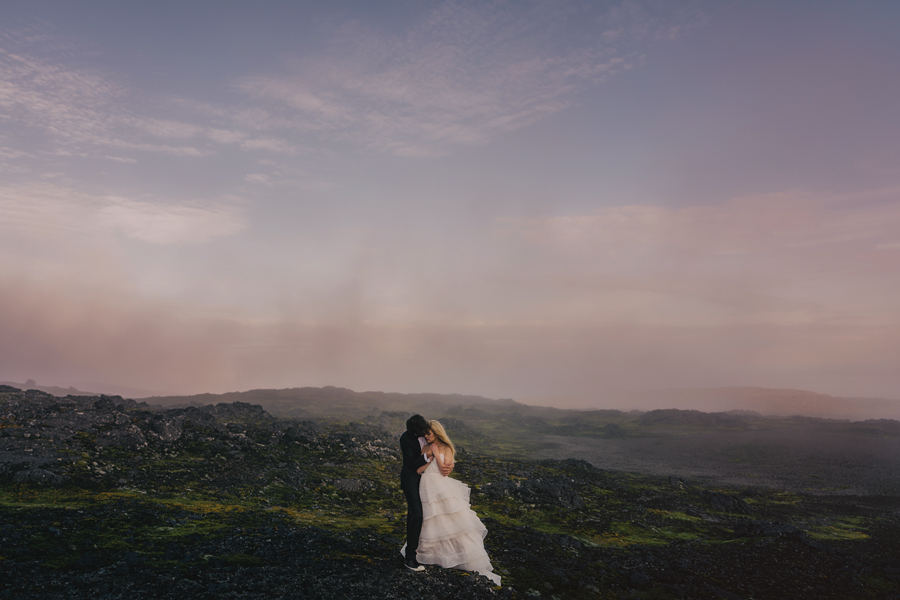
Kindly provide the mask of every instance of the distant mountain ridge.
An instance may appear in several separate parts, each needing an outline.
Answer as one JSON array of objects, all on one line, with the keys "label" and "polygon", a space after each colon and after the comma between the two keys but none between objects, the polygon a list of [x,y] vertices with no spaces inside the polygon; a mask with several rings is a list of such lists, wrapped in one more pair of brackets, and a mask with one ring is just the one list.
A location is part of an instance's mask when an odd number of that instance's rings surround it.
[{"label": "distant mountain ridge", "polygon": [[56,396],[78,395],[91,396],[103,393],[144,400],[149,403],[166,407],[241,402],[261,405],[273,415],[288,418],[359,418],[369,414],[376,415],[382,411],[419,412],[426,415],[442,413],[449,407],[489,410],[519,407],[593,411],[606,409],[625,411],[637,410],[642,412],[664,409],[694,410],[711,413],[720,412],[749,411],[768,416],[804,416],[843,420],[890,419],[900,420],[900,399],[838,397],[805,390],[751,386],[700,388],[676,388],[622,393],[612,396],[559,396],[523,399],[492,399],[475,395],[428,393],[406,393],[371,391],[359,392],[335,386],[252,390],[219,394],[171,395],[128,394],[126,390],[104,389],[86,391],[70,387],[40,385],[30,380],[24,384],[0,382],[21,389],[37,389]]},{"label": "distant mountain ridge", "polygon": [[113,384],[93,383],[83,383],[73,382],[76,384],[67,387],[37,383],[34,379],[29,379],[23,383],[8,381],[0,381],[0,385],[7,385],[21,390],[34,389],[56,396],[63,397],[70,395],[75,396],[98,396],[102,394],[113,396],[117,395],[132,399],[139,399],[164,393],[160,391],[152,391]]},{"label": "distant mountain ridge", "polygon": [[859,420],[883,418],[900,419],[900,401],[876,398],[855,398],[839,397],[802,390],[769,388],[745,386],[738,387],[670,389],[627,394],[632,407],[641,410],[672,408],[710,412],[741,410],[750,410],[765,415],[784,416],[799,415],[822,418]]},{"label": "distant mountain ridge", "polygon": [[511,399],[496,400],[474,395],[423,393],[408,394],[376,391],[357,392],[349,389],[331,386],[319,387],[309,387],[278,389],[260,389],[220,394],[204,394],[181,396],[155,396],[142,399],[152,405],[173,406],[200,405],[237,402],[243,402],[260,405],[273,415],[286,418],[360,418],[368,414],[376,415],[382,412],[419,412],[426,415],[442,413],[449,407],[511,408],[522,405]]},{"label": "distant mountain ridge", "polygon": [[[281,389],[261,389],[221,394],[204,394],[184,396],[161,396],[145,398],[148,403],[166,406],[209,404],[240,401],[261,405],[275,416],[300,418],[336,418],[374,414],[384,411],[419,412],[425,415],[443,413],[447,408],[457,406],[469,409],[493,410],[518,407],[536,409],[541,406],[552,410],[557,398],[533,399],[526,404],[510,399],[491,399],[474,395],[426,393],[403,393],[372,391],[358,392],[344,388],[327,386],[322,388],[308,387]],[[751,411],[761,415],[780,416],[796,415],[841,420],[900,419],[900,400],[837,397],[804,390],[765,388],[745,386],[739,387],[667,389],[623,394],[613,400],[601,400],[579,406],[580,410],[598,410],[602,409],[650,411],[664,409],[694,410],[711,413],[735,411]]]},{"label": "distant mountain ridge", "polygon": [[38,384],[33,380],[29,380],[24,383],[19,383],[6,381],[0,382],[0,385],[5,385],[22,390],[35,389],[50,394],[54,396],[63,397],[70,395],[75,396],[98,396],[99,394],[94,392],[81,390],[71,386],[66,388],[55,386],[42,385]]},{"label": "distant mountain ridge", "polygon": [[842,420],[891,419],[900,419],[900,399],[839,397],[804,390],[747,386],[735,387],[689,388],[676,388],[597,395],[540,397],[520,399],[524,403],[534,406],[557,406],[571,409],[588,410],[603,409],[647,411],[665,409],[695,410],[706,412],[750,411],[769,416],[803,416]]}]

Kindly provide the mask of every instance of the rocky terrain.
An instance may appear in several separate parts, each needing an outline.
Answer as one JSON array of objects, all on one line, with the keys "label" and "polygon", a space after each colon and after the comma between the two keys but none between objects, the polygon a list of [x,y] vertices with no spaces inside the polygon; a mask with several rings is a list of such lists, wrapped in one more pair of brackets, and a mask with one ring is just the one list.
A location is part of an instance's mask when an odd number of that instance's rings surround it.
[{"label": "rocky terrain", "polygon": [[[570,422],[564,414],[490,414],[490,406],[453,408],[436,414],[461,443],[455,476],[473,487],[473,506],[488,526],[487,548],[504,587],[468,573],[431,567],[423,575],[406,572],[399,557],[406,508],[398,484],[399,460],[396,440],[408,413],[386,410],[354,421],[277,419],[257,405],[239,402],[165,409],[116,397],[56,396],[0,386],[0,598],[744,598],[900,598],[900,500],[896,495],[847,492],[838,495],[766,486],[736,486],[674,472],[651,474],[604,468],[602,463],[561,456],[539,460],[525,459],[533,450],[516,442],[553,434],[580,449],[593,439],[634,443],[661,438],[634,434],[662,426],[697,427],[752,429],[719,416],[654,415],[643,425],[615,411]],[[892,422],[876,426],[876,436],[891,440]]]}]

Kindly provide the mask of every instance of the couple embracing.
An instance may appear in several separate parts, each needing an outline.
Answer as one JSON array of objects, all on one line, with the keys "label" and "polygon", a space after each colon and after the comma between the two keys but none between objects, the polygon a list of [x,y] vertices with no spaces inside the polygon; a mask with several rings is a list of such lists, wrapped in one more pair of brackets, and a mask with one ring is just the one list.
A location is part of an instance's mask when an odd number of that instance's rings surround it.
[{"label": "couple embracing", "polygon": [[470,491],[468,486],[448,476],[454,467],[455,448],[439,421],[427,421],[418,413],[407,420],[406,431],[399,437],[403,460],[401,474],[401,486],[408,504],[407,523],[407,543],[401,551],[407,568],[414,571],[424,571],[422,563],[477,572],[490,578],[496,585],[500,585],[500,577],[492,572],[490,561],[482,542],[488,532],[469,505]]}]

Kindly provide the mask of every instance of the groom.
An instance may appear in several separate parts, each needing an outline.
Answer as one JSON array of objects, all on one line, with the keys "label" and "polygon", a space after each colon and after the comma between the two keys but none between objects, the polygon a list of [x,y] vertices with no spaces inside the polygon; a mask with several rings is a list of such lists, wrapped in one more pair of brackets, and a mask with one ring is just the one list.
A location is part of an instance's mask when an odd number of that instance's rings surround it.
[{"label": "groom", "polygon": [[[406,421],[406,430],[400,437],[400,443],[402,455],[401,486],[405,496],[408,508],[407,517],[407,540],[405,560],[405,566],[409,569],[416,572],[424,571],[424,567],[417,562],[416,555],[423,518],[423,510],[419,492],[419,484],[421,476],[416,470],[426,464],[432,459],[421,452],[426,444],[425,436],[430,430],[427,422],[421,415],[415,414]],[[446,476],[454,469],[451,463],[442,468],[442,475]]]}]

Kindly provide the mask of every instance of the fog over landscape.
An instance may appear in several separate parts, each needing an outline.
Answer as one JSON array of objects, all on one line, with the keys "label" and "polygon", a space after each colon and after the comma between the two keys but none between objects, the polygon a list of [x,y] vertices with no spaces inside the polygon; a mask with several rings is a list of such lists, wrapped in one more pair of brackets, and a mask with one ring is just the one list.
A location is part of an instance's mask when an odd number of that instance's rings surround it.
[{"label": "fog over landscape", "polygon": [[358,390],[471,394],[563,408],[754,410],[845,419],[896,418],[900,389],[900,119],[900,4],[887,2],[655,1],[499,2],[110,3],[18,2],[0,12],[0,382],[144,397],[333,385]]}]

